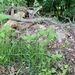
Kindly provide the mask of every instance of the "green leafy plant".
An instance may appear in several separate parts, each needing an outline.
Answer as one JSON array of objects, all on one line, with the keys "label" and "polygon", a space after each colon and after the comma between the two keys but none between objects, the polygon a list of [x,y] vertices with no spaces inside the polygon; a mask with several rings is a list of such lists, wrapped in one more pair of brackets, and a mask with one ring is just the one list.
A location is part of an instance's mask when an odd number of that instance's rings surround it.
[{"label": "green leafy plant", "polygon": [[62,41],[62,46],[65,47],[69,45],[69,42],[67,41],[63,42]]},{"label": "green leafy plant", "polygon": [[52,18],[56,21],[59,21],[57,17],[55,16]]},{"label": "green leafy plant", "polygon": [[[43,40],[39,42],[37,41],[38,42],[34,41],[32,42],[35,42],[31,44],[31,40],[33,39],[37,39],[35,38],[39,39],[37,35],[38,34],[31,34],[33,35],[28,34],[27,36],[22,36],[22,40],[28,41],[26,42],[29,52],[32,52],[29,54],[29,58],[27,58],[31,60],[27,62],[29,63],[29,65],[27,69],[26,69],[29,74],[34,75],[36,74],[41,75],[51,75],[55,73],[56,74],[57,74],[58,64],[58,60],[62,61],[62,56],[59,54],[51,54],[50,51],[46,51],[46,46],[48,42],[48,41],[52,40],[56,37],[57,37],[56,33],[53,32],[53,26],[47,29],[48,30],[39,29],[38,35],[39,34],[41,36],[46,38],[46,39],[44,42]],[[62,72],[61,73],[62,75]]]},{"label": "green leafy plant", "polygon": [[0,14],[0,21],[2,21],[6,19],[9,19],[11,17],[4,14]]},{"label": "green leafy plant", "polygon": [[12,0],[14,1],[10,0],[6,0],[8,1],[2,0],[0,0],[1,5],[3,2],[3,5],[9,5],[7,6],[12,5],[13,2],[15,5],[21,5],[26,4],[26,0],[22,0],[18,1],[19,0]]},{"label": "green leafy plant", "polygon": [[25,0],[5,0],[7,1],[3,0],[0,0],[0,11],[1,13],[4,12],[5,8],[6,10],[6,5],[8,9],[10,6],[12,6],[12,2],[15,6],[21,6],[26,4],[28,2]]}]

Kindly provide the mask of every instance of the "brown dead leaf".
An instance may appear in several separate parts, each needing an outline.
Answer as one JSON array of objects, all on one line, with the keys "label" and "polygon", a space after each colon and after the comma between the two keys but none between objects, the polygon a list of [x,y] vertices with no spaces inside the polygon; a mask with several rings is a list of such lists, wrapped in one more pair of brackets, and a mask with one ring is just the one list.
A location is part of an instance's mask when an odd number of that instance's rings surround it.
[{"label": "brown dead leaf", "polygon": [[17,22],[13,20],[8,20],[6,24],[5,22],[5,25],[8,25],[12,27],[12,28],[17,27],[18,27],[18,22]]},{"label": "brown dead leaf", "polygon": [[21,25],[21,29],[23,30],[27,30],[25,29],[30,27],[35,23],[29,22],[31,23],[24,23]]},{"label": "brown dead leaf", "polygon": [[0,75],[2,75],[4,73],[5,69],[4,67],[0,65]]},{"label": "brown dead leaf", "polygon": [[20,17],[21,18],[25,17],[25,14],[27,13],[20,11],[22,12],[18,12],[13,15],[16,17]]},{"label": "brown dead leaf", "polygon": [[[9,20],[3,25],[8,25],[12,27],[13,28],[17,29],[19,25],[19,23],[17,21],[13,20]],[[25,13],[23,12],[18,12],[16,13],[12,16],[23,18],[25,15]]]},{"label": "brown dead leaf", "polygon": [[16,35],[17,34],[18,34],[22,33],[18,30],[15,30]]},{"label": "brown dead leaf", "polygon": [[11,75],[15,75],[15,71],[14,67],[11,67]]},{"label": "brown dead leaf", "polygon": [[46,27],[42,24],[38,24],[38,27],[42,29],[46,29]]}]

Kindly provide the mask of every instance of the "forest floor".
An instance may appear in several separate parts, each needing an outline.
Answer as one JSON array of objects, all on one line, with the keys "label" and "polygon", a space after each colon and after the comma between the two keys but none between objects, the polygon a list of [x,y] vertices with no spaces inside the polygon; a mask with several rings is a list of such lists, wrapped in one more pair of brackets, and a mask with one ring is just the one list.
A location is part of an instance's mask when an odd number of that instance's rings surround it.
[{"label": "forest floor", "polygon": [[[39,28],[44,29],[44,30],[49,28],[51,26],[55,27],[54,28],[54,30],[53,30],[58,36],[59,37],[53,40],[49,43],[48,42],[47,49],[53,53],[58,53],[62,55],[65,60],[69,65],[70,67],[67,75],[75,75],[75,26],[71,27],[73,26],[67,25],[69,26],[60,27],[57,25],[50,23],[52,22],[47,21],[43,21],[38,23],[28,22],[29,23],[25,22],[20,22],[12,20],[7,20],[7,22],[3,25],[7,24],[11,26],[11,27],[16,29],[15,30],[16,35],[21,34],[27,35],[29,33],[33,34],[36,33]],[[13,65],[9,66],[9,65],[5,67],[1,65],[0,66],[0,75],[9,75],[9,72],[13,73],[10,75],[15,75],[15,71],[16,71],[20,68],[18,67]],[[25,73],[21,75],[27,75]],[[24,14],[20,15],[23,17],[22,15]],[[17,12],[16,15],[18,14]]]}]

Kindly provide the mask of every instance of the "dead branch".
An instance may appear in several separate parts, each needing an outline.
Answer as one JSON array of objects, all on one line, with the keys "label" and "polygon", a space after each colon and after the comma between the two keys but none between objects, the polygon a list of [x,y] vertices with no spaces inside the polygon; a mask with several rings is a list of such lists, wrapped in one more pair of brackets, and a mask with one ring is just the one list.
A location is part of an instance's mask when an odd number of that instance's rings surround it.
[{"label": "dead branch", "polygon": [[14,13],[14,9],[13,6],[14,8],[14,3],[12,3],[11,14],[13,17]]},{"label": "dead branch", "polygon": [[37,9],[33,14],[35,15],[42,7],[42,6],[38,7]]},{"label": "dead branch", "polygon": [[[75,26],[75,24],[71,23],[67,23],[63,24],[59,22],[57,22],[51,18],[43,18],[45,17],[41,18],[42,17],[37,18],[27,19],[17,17],[9,15],[6,15],[10,17],[9,19],[18,21],[25,22],[34,22],[32,23],[42,21],[48,21],[55,25],[60,26],[58,27],[63,27],[68,25],[73,26]],[[1,15],[1,14],[0,13],[0,15]]]}]

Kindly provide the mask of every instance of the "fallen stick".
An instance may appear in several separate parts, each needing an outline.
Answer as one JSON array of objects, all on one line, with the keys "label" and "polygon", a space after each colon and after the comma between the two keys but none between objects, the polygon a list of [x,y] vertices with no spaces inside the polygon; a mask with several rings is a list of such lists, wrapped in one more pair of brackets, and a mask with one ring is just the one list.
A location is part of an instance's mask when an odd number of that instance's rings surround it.
[{"label": "fallen stick", "polygon": [[42,7],[41,5],[40,7],[38,7],[36,11],[33,12],[34,16]]},{"label": "fallen stick", "polygon": [[[73,26],[75,26],[75,24],[71,23],[67,23],[63,24],[59,22],[57,22],[51,18],[43,18],[45,17],[41,18],[40,17],[38,18],[26,19],[22,18],[9,15],[5,15],[10,17],[9,18],[9,19],[18,21],[25,22],[34,22],[32,23],[37,22],[41,21],[39,22],[44,21],[48,21],[55,25],[60,26],[58,27],[63,27],[68,25]],[[0,15],[1,15],[1,14],[0,13]]]},{"label": "fallen stick", "polygon": [[10,19],[23,22],[34,22],[32,23],[36,22],[47,21],[48,21],[55,25],[62,27],[69,26],[67,25],[74,26],[75,26],[75,24],[71,23],[72,22],[61,24],[63,23],[57,22],[51,18],[43,18],[45,17],[41,18],[39,16],[39,18],[27,19],[20,18],[18,17],[10,16]]}]

